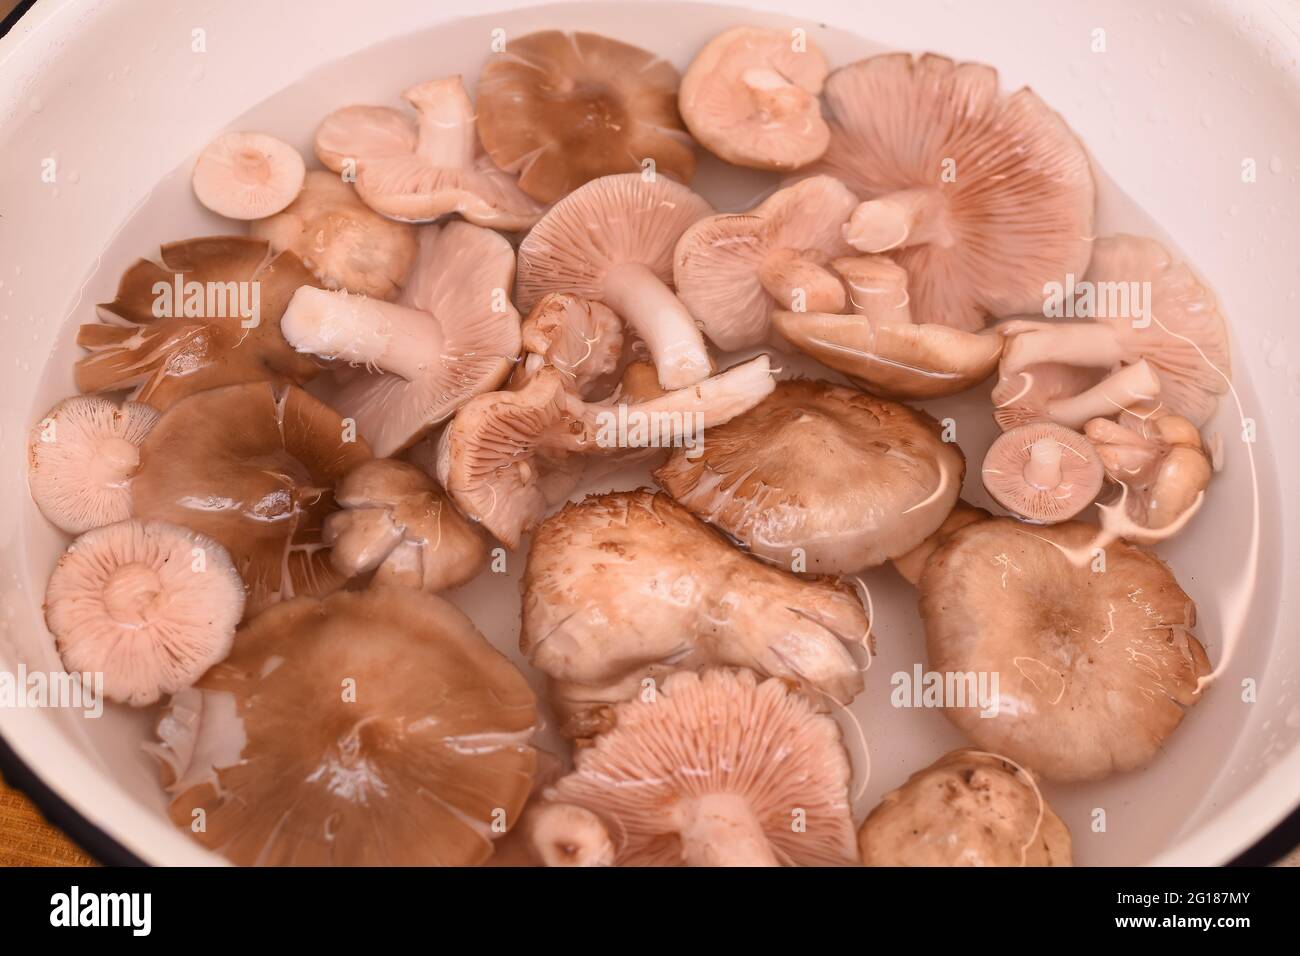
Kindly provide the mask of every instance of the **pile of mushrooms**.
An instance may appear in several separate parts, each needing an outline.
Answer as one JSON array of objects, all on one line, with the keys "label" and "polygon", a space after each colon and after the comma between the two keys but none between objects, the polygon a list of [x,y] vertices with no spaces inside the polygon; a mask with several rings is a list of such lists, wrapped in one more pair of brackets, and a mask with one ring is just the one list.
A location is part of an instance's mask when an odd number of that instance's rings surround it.
[{"label": "pile of mushrooms", "polygon": [[[77,334],[76,389],[30,429],[28,478],[36,508],[70,539],[48,582],[45,622],[67,670],[101,672],[110,700],[156,711],[156,756],[175,823],[233,862],[254,865],[1070,865],[1071,837],[1043,790],[1137,770],[1156,759],[1211,677],[1193,600],[1150,546],[1184,530],[1208,497],[1215,466],[1204,428],[1230,384],[1227,328],[1208,288],[1155,239],[1097,236],[1093,168],[1067,123],[1028,89],[1006,93],[991,66],[891,53],[833,68],[815,44],[779,29],[740,25],[704,43],[685,70],[620,39],[550,30],[510,38],[475,78],[437,75],[397,93],[410,109],[342,103],[322,118],[312,145],[321,169],[268,132],[226,131],[196,158],[192,192],[228,233],[169,242],[122,274],[116,295]],[[870,687],[875,641],[870,584],[888,563],[914,587],[929,669],[998,678],[996,714],[941,704],[973,746],[941,756],[855,820],[849,789],[855,770],[836,715]],[[487,570],[522,568],[518,667],[500,651],[515,634],[482,634],[457,603],[501,587]],[[745,209],[716,209],[690,186],[701,150],[768,183]],[[982,401],[1003,434],[974,448],[962,416]],[[1137,289],[1126,313],[1094,289]],[[555,728],[563,753],[539,751],[534,732]],[[910,406],[961,394],[963,405]]]}]

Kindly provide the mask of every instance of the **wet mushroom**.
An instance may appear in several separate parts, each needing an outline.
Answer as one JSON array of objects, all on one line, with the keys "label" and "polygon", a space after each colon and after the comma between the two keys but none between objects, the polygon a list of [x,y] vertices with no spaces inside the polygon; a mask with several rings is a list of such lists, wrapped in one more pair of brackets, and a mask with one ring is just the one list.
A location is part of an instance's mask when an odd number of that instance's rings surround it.
[{"label": "wet mushroom", "polygon": [[518,823],[539,758],[528,742],[537,724],[535,699],[522,674],[487,642],[463,613],[438,596],[407,588],[380,588],[288,601],[259,616],[237,633],[231,655],[173,703],[158,725],[159,742],[148,748],[159,759],[173,821],[205,846],[242,865],[476,865],[490,856],[495,838]]},{"label": "wet mushroom", "polygon": [[575,805],[544,800],[527,807],[519,824],[530,856],[545,867],[598,867],[615,865],[615,847],[600,817],[590,810]]},{"label": "wet mushroom", "polygon": [[402,96],[418,115],[414,123],[400,112],[384,107],[351,106],[328,115],[316,135],[316,152],[323,164],[336,172],[355,175],[357,193],[366,204],[380,214],[399,221],[426,223],[448,214],[458,214],[473,224],[509,231],[528,229],[537,221],[544,208],[519,189],[514,177],[498,168],[480,152],[473,107],[458,75],[420,84],[405,91]]},{"label": "wet mushroom", "polygon": [[592,180],[557,203],[527,236],[518,249],[517,299],[521,308],[530,310],[549,292],[568,292],[609,306],[636,331],[651,352],[664,389],[676,389],[695,384],[710,375],[711,365],[705,342],[689,310],[671,291],[674,246],[688,226],[713,212],[707,202],[685,187],[659,176],[649,180],[633,173]]},{"label": "wet mushroom", "polygon": [[131,514],[130,480],[140,466],[139,447],[159,417],[156,409],[133,401],[119,405],[102,397],[77,396],[60,401],[28,434],[28,483],[33,499],[44,516],[62,530],[75,534],[127,519]]},{"label": "wet mushroom", "polygon": [[838,312],[845,307],[845,290],[839,278],[825,266],[832,259],[852,252],[841,237],[841,227],[856,204],[856,198],[843,184],[827,176],[816,176],[780,190],[746,213],[714,215],[700,220],[684,231],[675,248],[673,274],[680,298],[703,325],[706,336],[721,349],[732,350],[758,345],[768,340],[770,315],[775,308],[814,312]]},{"label": "wet mushroom", "polygon": [[1196,606],[1155,553],[1117,540],[1104,551],[1105,571],[1098,574],[1092,549],[1098,528],[1078,521],[1030,529],[1010,518],[978,521],[955,533],[928,561],[920,581],[920,610],[926,633],[929,668],[944,673],[985,673],[998,676],[997,713],[987,718],[979,708],[947,707],[944,714],[982,749],[1006,756],[1054,781],[1094,780],[1147,765],[1200,696],[1200,681],[1211,669],[1204,649],[1194,635]]},{"label": "wet mushroom", "polygon": [[324,520],[335,508],[333,492],[336,483],[347,473],[371,457],[369,448],[331,408],[292,385],[278,391],[266,382],[203,391],[174,405],[159,419],[140,449],[141,468],[132,480],[133,509],[137,517],[167,520],[209,535],[228,549],[245,586],[250,617],[277,601],[295,596],[327,593],[343,585],[345,579],[333,570],[322,534]]},{"label": "wet mushroom", "polygon": [[682,80],[678,101],[682,117],[694,137],[713,153],[731,164],[767,170],[792,170],[808,165],[825,153],[831,133],[822,117],[819,96],[829,68],[820,50],[806,39],[797,44],[791,31],[753,27],[735,27],[714,37],[695,57]]},{"label": "wet mushroom", "polygon": [[1004,432],[992,443],[985,457],[982,469],[983,482],[990,495],[1006,509],[1032,522],[1050,525],[1072,518],[1094,501],[1101,489],[1104,475],[1102,459],[1088,438],[1070,429],[1049,422],[1023,425]]},{"label": "wet mushroom", "polygon": [[689,511],[726,532],[754,553],[786,567],[806,562],[799,570],[823,573],[852,572],[876,566],[917,546],[940,526],[959,496],[966,462],[956,444],[941,441],[936,424],[921,412],[826,382],[784,381],[756,408],[708,431],[702,452],[679,449],[653,475],[669,494]]},{"label": "wet mushroom", "polygon": [[915,548],[895,558],[891,562],[900,575],[913,586],[917,586],[927,561],[953,534],[970,524],[993,517],[986,509],[973,506],[960,498],[939,528]]},{"label": "wet mushroom", "polygon": [[848,791],[850,767],[835,720],[818,713],[777,679],[760,682],[747,670],[709,669],[700,674],[680,673],[667,678],[654,701],[635,700],[619,705],[616,727],[576,753],[574,770],[547,792],[550,798],[583,807],[605,820],[617,846],[616,864],[622,866],[846,866],[857,862]]},{"label": "wet mushroom", "polygon": [[103,675],[103,692],[109,699],[141,707],[189,686],[228,653],[244,607],[244,588],[227,552],[219,543],[202,534],[162,521],[127,520],[92,529],[75,540],[58,561],[45,594],[45,618],[67,672],[77,674],[90,673]]},{"label": "wet mushroom", "polygon": [[76,342],[91,353],[76,361],[76,385],[85,394],[131,390],[131,398],[163,410],[196,391],[261,380],[279,385],[304,383],[320,373],[319,363],[294,351],[281,335],[280,320],[293,292],[315,279],[293,252],[271,253],[268,242],[240,237],[205,237],[162,245],[160,263],[140,259],[122,275],[114,302],[98,305],[99,323],[81,325]]},{"label": "wet mushroom", "polygon": [[292,250],[326,289],[341,289],[386,300],[394,299],[411,268],[417,247],[415,227],[381,217],[362,202],[351,185],[332,173],[316,170],[307,173],[304,188],[295,201],[277,215],[250,223],[250,236],[268,241],[273,251]]},{"label": "wet mushroom", "polygon": [[1161,394],[1161,382],[1153,368],[1143,359],[1099,381],[1091,370],[1054,362],[1039,363],[1012,369],[1006,360],[1014,340],[1003,353],[999,368],[999,378],[991,393],[995,419],[1004,430],[1033,423],[1055,422],[1071,429],[1082,428],[1091,418],[1113,416],[1132,406],[1143,404]]},{"label": "wet mushroom", "polygon": [[544,366],[550,365],[568,377],[572,388],[580,397],[589,398],[594,384],[615,371],[622,356],[624,338],[621,321],[607,306],[567,293],[548,293],[539,300],[521,324],[523,358],[511,377],[510,388],[521,388]]},{"label": "wet mushroom", "polygon": [[514,39],[484,67],[477,86],[479,135],[496,166],[519,175],[519,188],[542,203],[556,202],[590,181],[607,175],[649,169],[689,183],[695,168],[694,150],[677,112],[678,73],[670,63],[640,48],[592,33],[541,31]]},{"label": "wet mushroom", "polygon": [[1027,88],[1003,96],[995,69],[974,63],[958,64],[941,56],[899,53],[874,56],[833,72],[824,89],[831,116],[831,141],[823,157],[804,171],[835,176],[864,200],[846,225],[845,238],[863,253],[886,253],[908,272],[912,312],[919,325],[938,324],[973,332],[984,326],[989,318],[1039,312],[1043,306],[1043,284],[1085,272],[1093,230],[1095,190],[1087,153],[1064,121]]},{"label": "wet mushroom", "polygon": [[858,830],[858,840],[864,866],[1055,867],[1072,866],[1072,842],[1067,827],[1047,803],[1029,772],[994,754],[967,749],[950,752],[935,763],[912,775],[902,787],[887,793]]},{"label": "wet mushroom", "polygon": [[205,207],[228,218],[239,220],[256,220],[279,213],[293,202],[303,187],[306,170],[304,162],[297,150],[277,138],[264,133],[231,131],[218,137],[208,144],[200,154],[192,174],[192,187],[196,196]]},{"label": "wet mushroom", "polygon": [[330,405],[352,420],[380,458],[391,456],[412,445],[472,397],[492,390],[506,380],[520,352],[520,318],[510,299],[515,255],[506,238],[490,230],[454,221],[444,226],[424,226],[414,269],[397,303],[304,287],[292,299],[281,323],[286,337],[296,349],[327,359],[366,367],[345,378],[327,396]]}]

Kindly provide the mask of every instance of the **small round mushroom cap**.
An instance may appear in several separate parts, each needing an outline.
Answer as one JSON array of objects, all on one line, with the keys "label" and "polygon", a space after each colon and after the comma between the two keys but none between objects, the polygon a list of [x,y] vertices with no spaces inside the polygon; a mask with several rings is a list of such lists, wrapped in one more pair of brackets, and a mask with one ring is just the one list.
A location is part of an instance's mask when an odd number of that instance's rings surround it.
[{"label": "small round mushroom cap", "polygon": [[[774,678],[761,682],[748,670],[711,669],[699,674],[684,672],[668,676],[651,702],[639,699],[618,705],[617,726],[575,754],[575,769],[550,789],[554,799],[584,807],[603,819],[617,844],[616,864],[622,866],[846,866],[857,862],[848,791],[850,769],[837,724]],[[807,827],[798,830],[790,824],[800,810]]]},{"label": "small round mushroom cap", "polygon": [[711,363],[701,334],[688,308],[672,293],[674,246],[687,227],[713,212],[706,201],[685,187],[658,175],[649,181],[638,174],[630,174],[594,179],[557,203],[518,246],[517,298],[521,308],[530,310],[549,292],[566,292],[608,305],[637,332],[652,353],[664,389],[682,388],[700,381],[711,373]]},{"label": "small round mushroom cap", "polygon": [[538,301],[521,325],[521,337],[524,356],[511,378],[510,388],[519,388],[528,382],[542,366],[551,365],[569,378],[572,389],[581,397],[589,398],[594,385],[616,370],[623,352],[624,338],[621,321],[608,306],[567,293],[548,293]]},{"label": "small round mushroom cap", "polygon": [[1052,524],[1072,518],[1094,501],[1101,489],[1104,475],[1102,460],[1088,439],[1073,430],[1051,423],[1032,423],[1006,431],[993,442],[986,455],[982,469],[983,482],[990,495],[1006,509],[1032,522]]},{"label": "small round mushroom cap", "polygon": [[238,220],[256,220],[279,213],[293,202],[303,187],[306,170],[303,159],[293,147],[265,133],[232,131],[221,135],[208,144],[200,154],[192,174],[192,186],[196,196],[205,207],[223,216]]},{"label": "small round mushroom cap", "polygon": [[407,588],[374,588],[286,602],[257,617],[237,633],[230,657],[203,677],[188,700],[178,701],[158,725],[162,743],[150,749],[160,759],[173,822],[188,831],[200,809],[207,825],[193,835],[204,845],[240,865],[468,866],[481,863],[491,855],[498,820],[516,827],[532,784],[538,756],[528,742],[537,724],[536,701],[522,673],[494,649],[455,606],[437,596]]},{"label": "small round mushroom cap", "polygon": [[307,173],[304,188],[295,201],[280,214],[250,223],[250,236],[270,242],[273,252],[292,250],[325,288],[342,289],[386,300],[395,298],[415,259],[417,244],[415,227],[384,218],[363,204],[353,187],[333,173],[316,170]]},{"label": "small round mushroom cap", "polygon": [[645,50],[592,33],[540,31],[513,40],[483,68],[477,88],[479,135],[495,165],[519,176],[519,188],[542,203],[554,203],[593,179],[618,173],[640,171],[649,159],[657,172],[688,183],[695,170],[694,150],[677,112],[678,73],[670,63]]},{"label": "small round mushroom cap", "polygon": [[998,675],[997,714],[986,718],[978,708],[947,708],[944,713],[982,749],[1001,754],[1055,781],[1094,780],[1149,764],[1181,721],[1186,709],[1199,700],[1198,681],[1211,670],[1205,650],[1192,633],[1196,620],[1196,606],[1156,554],[1119,540],[1105,548],[1106,572],[1094,572],[1092,548],[1098,528],[1078,521],[1031,529],[1008,517],[976,522],[956,533],[927,562],[920,584],[920,609],[925,628],[930,669],[945,673],[986,673]]},{"label": "small round mushroom cap", "polygon": [[323,358],[365,367],[366,371],[344,377],[328,395],[329,405],[352,420],[380,458],[391,456],[414,444],[472,397],[492,390],[506,380],[520,352],[520,318],[510,299],[515,260],[509,242],[498,233],[459,221],[421,229],[417,261],[397,303],[310,288],[301,289],[290,302],[282,323],[285,336],[295,348]]},{"label": "small round mushroom cap", "polygon": [[161,417],[141,447],[142,465],[131,485],[136,516],[167,520],[209,535],[228,549],[247,590],[247,609],[250,617],[282,598],[327,593],[345,582],[332,568],[322,534],[324,519],[335,509],[334,486],[344,475],[371,457],[369,448],[331,408],[294,386],[278,391],[265,382],[203,391],[176,404]]},{"label": "small round mushroom cap", "polygon": [[938,529],[915,548],[893,559],[892,564],[902,577],[912,585],[917,586],[927,561],[955,533],[970,524],[993,517],[986,509],[973,506],[960,498],[950,513]]},{"label": "small round mushroom cap", "polygon": [[776,192],[748,213],[716,215],[700,220],[683,233],[674,253],[674,277],[681,299],[703,325],[705,333],[720,349],[735,350],[764,343],[769,337],[769,319],[774,308],[816,312],[838,312],[845,307],[845,290],[839,278],[824,266],[832,259],[852,251],[841,238],[841,226],[856,205],[856,198],[843,184],[827,176],[816,176]]},{"label": "small round mushroom cap", "polygon": [[861,252],[890,254],[910,275],[911,309],[917,323],[946,325],[971,332],[984,327],[989,317],[1041,312],[1045,282],[1060,282],[1067,273],[1082,275],[1087,267],[1093,229],[1095,189],[1087,153],[1063,120],[1027,88],[1005,96],[999,90],[996,70],[976,63],[959,64],[941,56],[899,53],[870,57],[834,72],[825,84],[832,139],[823,157],[805,171],[835,176],[866,202],[854,212],[844,237]]},{"label": "small round mushroom cap", "polygon": [[934,764],[912,775],[902,787],[887,793],[858,830],[858,840],[864,866],[1031,867],[1063,867],[1072,865],[1072,843],[1068,829],[1047,803],[1028,772],[995,755],[968,749],[950,752]]},{"label": "small round mushroom cap", "polygon": [[801,548],[809,572],[842,573],[874,567],[917,546],[940,526],[959,496],[966,463],[956,444],[941,441],[932,418],[904,406],[823,382],[784,381],[754,409],[709,432],[700,454],[679,448],[654,475],[669,494],[692,513],[727,532],[753,552],[788,567]]},{"label": "small round mushroom cap", "polygon": [[336,172],[355,175],[357,193],[368,206],[384,216],[403,222],[430,222],[446,214],[458,214],[473,224],[509,231],[528,229],[536,222],[545,208],[520,190],[513,176],[496,167],[480,150],[473,107],[459,75],[412,86],[402,96],[418,115],[415,123],[396,110],[380,107],[350,106],[327,116],[316,136],[316,152],[323,164]]},{"label": "small round mushroom cap", "polygon": [[481,533],[456,511],[436,483],[416,466],[392,459],[373,459],[346,474],[334,494],[342,509],[327,516],[322,541],[331,548],[331,562],[339,573],[349,577],[374,571],[371,586],[407,586],[435,592],[456,587],[474,578],[486,564],[487,550]]},{"label": "small round mushroom cap", "polygon": [[294,351],[281,334],[280,319],[295,290],[316,280],[293,252],[271,253],[267,241],[238,237],[207,237],[163,244],[159,263],[139,259],[121,277],[115,301],[97,306],[101,322],[80,326],[76,342],[91,353],[76,361],[76,387],[87,394],[131,389],[131,398],[163,410],[190,394],[227,385],[264,381],[279,385],[304,383],[319,373],[319,363]]},{"label": "small round mushroom cap", "polygon": [[244,588],[227,552],[219,543],[202,534],[161,521],[128,520],[90,530],[75,540],[61,557],[49,581],[45,599],[45,618],[68,673],[103,673],[103,691],[111,700],[143,707],[193,684],[203,673],[227,655],[244,608]]},{"label": "small round mushroom cap", "polygon": [[824,55],[810,41],[797,48],[788,30],[738,26],[715,37],[695,57],[682,80],[678,101],[682,116],[694,137],[714,154],[733,164],[760,169],[791,170],[808,165],[826,152],[831,132],[822,117],[819,95],[829,70]]},{"label": "small round mushroom cap", "polygon": [[127,519],[131,514],[130,480],[140,466],[139,447],[159,417],[157,411],[148,405],[128,401],[121,406],[102,397],[76,396],[58,403],[28,434],[28,482],[33,499],[45,517],[63,530],[75,534]]}]

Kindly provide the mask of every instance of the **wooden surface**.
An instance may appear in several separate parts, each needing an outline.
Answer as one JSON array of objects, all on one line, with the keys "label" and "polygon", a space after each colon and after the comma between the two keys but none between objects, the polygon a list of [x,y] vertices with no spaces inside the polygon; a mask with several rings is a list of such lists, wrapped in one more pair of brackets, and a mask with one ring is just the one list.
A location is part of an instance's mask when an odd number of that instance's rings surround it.
[{"label": "wooden surface", "polygon": [[6,787],[0,780],[0,867],[23,866],[93,866],[94,862],[44,819],[36,808],[19,793]]}]

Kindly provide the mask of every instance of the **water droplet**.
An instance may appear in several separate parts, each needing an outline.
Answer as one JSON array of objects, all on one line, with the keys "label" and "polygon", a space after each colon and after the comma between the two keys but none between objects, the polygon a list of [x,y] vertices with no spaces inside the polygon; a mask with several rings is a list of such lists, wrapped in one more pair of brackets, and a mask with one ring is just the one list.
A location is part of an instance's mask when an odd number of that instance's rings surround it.
[{"label": "water droplet", "polygon": [[68,173],[68,181],[73,184],[77,184],[80,180],[80,176],[79,171],[74,170]]},{"label": "water droplet", "polygon": [[1266,360],[1268,367],[1275,369],[1280,368],[1286,364],[1287,358],[1287,353],[1285,343],[1279,340],[1269,351]]},{"label": "water droplet", "polygon": [[1202,126],[1208,129],[1213,127],[1214,121],[1213,117],[1210,113],[1206,112],[1201,114],[1200,121]]},{"label": "water droplet", "polygon": [[1290,711],[1285,719],[1286,725],[1292,729],[1300,729],[1300,704],[1296,704]]},{"label": "water droplet", "polygon": [[1239,205],[1234,203],[1229,208],[1229,212],[1230,216],[1235,216],[1239,215],[1240,211]]},{"label": "water droplet", "polygon": [[1280,174],[1283,172],[1284,166],[1282,159],[1278,156],[1274,155],[1269,159],[1269,169],[1274,174]]},{"label": "water droplet", "polygon": [[32,96],[29,101],[29,107],[32,112],[37,113],[41,112],[43,109],[43,102],[39,96]]}]

